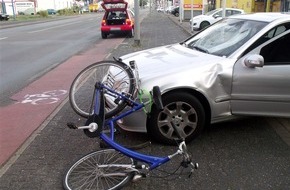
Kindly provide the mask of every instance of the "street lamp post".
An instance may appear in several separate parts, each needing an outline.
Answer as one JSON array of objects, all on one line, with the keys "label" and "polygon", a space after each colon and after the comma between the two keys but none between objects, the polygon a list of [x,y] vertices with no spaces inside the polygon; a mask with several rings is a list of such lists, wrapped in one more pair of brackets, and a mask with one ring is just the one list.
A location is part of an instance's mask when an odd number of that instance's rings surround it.
[{"label": "street lamp post", "polygon": [[226,13],[225,12],[226,4],[226,0],[223,0],[222,3],[222,18],[225,18]]},{"label": "street lamp post", "polygon": [[[194,0],[191,0],[191,20],[193,17],[193,10],[194,6],[193,3],[194,5]],[[193,33],[193,24],[191,22],[191,30]]]},{"label": "street lamp post", "polygon": [[2,5],[1,3],[2,7],[2,13],[5,14],[6,14],[6,10],[4,0],[2,0]]},{"label": "street lamp post", "polygon": [[11,0],[12,5],[13,17],[15,21],[16,19],[14,7],[14,3],[13,0]]},{"label": "street lamp post", "polygon": [[140,27],[139,12],[139,2],[138,0],[134,0],[134,5],[135,19],[134,34],[134,42],[136,46],[139,46],[140,44]]}]

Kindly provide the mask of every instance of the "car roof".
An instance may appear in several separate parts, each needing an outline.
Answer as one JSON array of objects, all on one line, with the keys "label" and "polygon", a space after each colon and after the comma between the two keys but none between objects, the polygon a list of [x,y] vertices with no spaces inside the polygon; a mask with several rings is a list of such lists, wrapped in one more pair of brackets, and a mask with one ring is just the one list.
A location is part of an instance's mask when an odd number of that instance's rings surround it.
[{"label": "car roof", "polygon": [[[243,11],[245,10],[234,8],[225,8],[227,10],[234,10]],[[223,8],[216,8],[218,9],[214,9],[217,10],[222,10]]]},{"label": "car roof", "polygon": [[290,14],[288,13],[282,13],[266,12],[268,13],[262,12],[264,13],[257,13],[243,14],[233,15],[229,18],[236,18],[259,21],[266,22],[274,22],[272,21],[280,19],[283,20],[290,20]]}]

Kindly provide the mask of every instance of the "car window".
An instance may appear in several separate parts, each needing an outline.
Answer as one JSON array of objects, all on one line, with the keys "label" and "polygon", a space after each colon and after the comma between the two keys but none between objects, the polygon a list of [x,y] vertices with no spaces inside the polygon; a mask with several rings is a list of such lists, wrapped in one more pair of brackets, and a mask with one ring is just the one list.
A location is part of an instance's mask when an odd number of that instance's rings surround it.
[{"label": "car window", "polygon": [[279,26],[274,28],[267,33],[267,37],[270,38],[272,38],[282,33],[288,29],[283,25],[281,26]]},{"label": "car window", "polygon": [[227,18],[216,24],[204,31],[198,34],[187,41],[185,43],[187,46],[189,48],[215,55],[219,56],[223,56],[227,57],[239,48],[249,39],[262,29],[267,23],[263,22],[254,21],[231,18]]},{"label": "car window", "polygon": [[245,51],[243,55],[244,55],[260,45],[271,39],[276,36],[286,31],[286,30],[290,30],[290,23],[286,23],[279,25],[271,29],[263,35]]},{"label": "car window", "polygon": [[241,14],[241,11],[233,10],[232,13],[232,15],[239,14]]},{"label": "car window", "polygon": [[220,11],[216,12],[213,16],[215,17],[219,16],[217,17],[222,17],[222,11]]},{"label": "car window", "polygon": [[289,56],[290,48],[290,31],[289,33],[270,43],[265,46],[261,49],[260,55],[264,57],[265,66],[266,65],[285,64],[290,64],[290,54]]},{"label": "car window", "polygon": [[113,12],[109,12],[107,16],[108,21],[109,20],[118,19],[126,19],[127,15],[125,11],[111,11]]},{"label": "car window", "polygon": [[204,14],[208,16],[215,14],[213,13],[217,12],[217,10],[213,10],[211,11],[209,11],[208,13]]},{"label": "car window", "polygon": [[127,16],[126,12],[120,12],[119,15],[120,19],[126,19],[126,15]]},{"label": "car window", "polygon": [[129,10],[130,15],[134,17],[135,15],[134,16],[135,13],[131,10]]},{"label": "car window", "polygon": [[124,9],[128,6],[127,5],[126,3],[120,3],[116,4],[117,3],[113,4],[104,4],[102,5],[104,9],[108,10],[117,9]]},{"label": "car window", "polygon": [[128,10],[128,14],[133,18],[134,18],[134,12],[132,10]]},{"label": "car window", "polygon": [[232,11],[230,10],[226,10],[226,14],[225,14],[227,17],[231,15],[232,15]]}]

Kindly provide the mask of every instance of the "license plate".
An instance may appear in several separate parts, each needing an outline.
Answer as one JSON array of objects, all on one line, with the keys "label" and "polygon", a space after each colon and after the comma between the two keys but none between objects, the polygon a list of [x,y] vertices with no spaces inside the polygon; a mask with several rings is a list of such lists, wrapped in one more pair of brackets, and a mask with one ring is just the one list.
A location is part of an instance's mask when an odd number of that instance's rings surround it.
[{"label": "license plate", "polygon": [[118,31],[122,29],[118,28],[112,28],[109,30],[114,31]]}]

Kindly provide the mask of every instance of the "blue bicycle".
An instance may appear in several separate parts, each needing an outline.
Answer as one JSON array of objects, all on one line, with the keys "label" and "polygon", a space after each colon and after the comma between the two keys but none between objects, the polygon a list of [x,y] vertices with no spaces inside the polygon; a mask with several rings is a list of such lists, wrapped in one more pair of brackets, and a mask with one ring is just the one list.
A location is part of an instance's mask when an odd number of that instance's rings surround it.
[{"label": "blue bicycle", "polygon": [[180,135],[179,130],[172,121],[171,124],[175,131],[177,137],[176,141],[178,146],[177,151],[170,155],[162,157],[146,155],[125,147],[114,141],[115,137],[115,122],[134,112],[152,105],[159,109],[163,109],[160,90],[158,86],[154,86],[151,92],[152,100],[148,100],[147,102],[143,102],[136,97],[143,93],[139,88],[139,82],[138,69],[134,61],[130,62],[130,66],[126,65],[120,60],[103,61],[93,64],[81,71],[72,84],[70,91],[70,102],[74,110],[80,115],[88,118],[85,126],[77,126],[72,123],[67,123],[70,128],[84,130],[85,134],[90,137],[99,137],[107,145],[111,148],[97,151],[84,156],[70,167],[66,174],[63,182],[64,188],[69,190],[78,189],[120,189],[132,180],[148,176],[149,172],[171,160],[174,156],[181,155],[183,158],[181,164],[185,168],[189,167],[191,173],[198,168],[198,164],[192,162],[191,157],[187,150],[185,140]]}]

